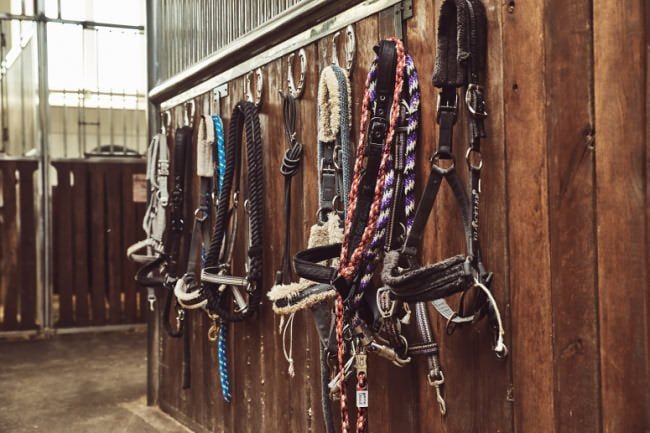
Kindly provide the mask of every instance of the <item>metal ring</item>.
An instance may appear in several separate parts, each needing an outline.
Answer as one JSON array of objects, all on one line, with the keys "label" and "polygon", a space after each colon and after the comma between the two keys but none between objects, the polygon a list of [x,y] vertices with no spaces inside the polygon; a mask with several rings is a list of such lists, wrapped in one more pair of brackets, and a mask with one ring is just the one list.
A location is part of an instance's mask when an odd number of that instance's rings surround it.
[{"label": "metal ring", "polygon": [[293,60],[295,56],[295,53],[290,54],[288,58],[288,74],[287,78],[289,90],[290,94],[295,98],[293,99],[299,99],[303,95],[304,91],[304,87],[307,65],[307,61],[306,52],[303,47],[298,51],[298,55],[300,62],[300,73],[297,87],[295,84],[293,74]]},{"label": "metal ring", "polygon": [[[449,158],[450,157],[442,157],[438,151],[430,158],[430,162],[432,163],[432,167],[439,171],[440,175],[445,175],[451,172],[455,167],[455,158],[453,155]],[[441,167],[437,162],[442,160],[451,161],[451,165],[446,168]]]},{"label": "metal ring", "polygon": [[[483,162],[482,155],[480,151],[469,147],[466,152],[465,158],[469,168],[473,170],[479,171],[481,170],[483,166]],[[478,165],[474,165],[471,158],[472,154],[477,155],[478,155],[479,161]]]}]

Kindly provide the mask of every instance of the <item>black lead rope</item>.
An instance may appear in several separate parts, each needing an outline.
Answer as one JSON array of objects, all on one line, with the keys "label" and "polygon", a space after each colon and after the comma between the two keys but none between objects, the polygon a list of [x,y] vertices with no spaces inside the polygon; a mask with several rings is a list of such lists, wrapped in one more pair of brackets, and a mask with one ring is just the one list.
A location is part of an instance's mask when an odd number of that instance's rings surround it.
[{"label": "black lead rope", "polygon": [[[207,308],[210,313],[218,315],[221,319],[230,322],[241,321],[252,315],[257,309],[260,302],[262,286],[263,218],[264,209],[262,139],[259,115],[255,104],[242,100],[235,107],[232,113],[226,151],[226,163],[223,186],[219,191],[218,207],[214,231],[206,259],[206,263],[201,275],[203,293],[207,300]],[[248,165],[247,194],[244,198],[244,210],[248,217],[248,241],[246,275],[241,277],[231,275],[230,257],[221,256],[222,247],[235,241],[237,224],[231,224],[230,220],[236,218],[240,192],[241,163],[245,149]],[[243,145],[243,135],[245,129],[246,150]]]},{"label": "black lead rope", "polygon": [[[395,299],[411,302],[432,301],[437,311],[448,320],[449,325],[476,321],[487,311],[491,323],[497,332],[495,350],[498,356],[505,356],[507,350],[503,342],[503,328],[497,306],[489,290],[492,275],[485,269],[480,252],[479,225],[480,172],[483,164],[480,155],[480,140],[485,137],[484,120],[486,116],[484,94],[480,82],[480,73],[484,68],[486,52],[486,21],[484,8],[480,0],[444,0],[439,17],[437,54],[432,83],[440,89],[437,112],[437,122],[439,126],[438,148],[432,159],[431,171],[416,212],[414,224],[408,234],[401,250],[386,254],[382,278]],[[467,247],[466,255],[457,255],[434,264],[418,267],[417,258],[425,227],[443,179],[447,181],[461,210]],[[457,119],[458,101],[457,88],[465,89],[465,101],[468,111],[469,142],[466,154],[470,193],[469,197],[458,175],[452,150],[453,138],[453,129]],[[480,289],[472,314],[466,314],[462,299],[460,312],[455,312],[443,298],[459,292],[465,293],[472,289]]]},{"label": "black lead rope", "polygon": [[285,180],[284,185],[284,213],[285,229],[283,251],[281,264],[281,268],[276,273],[275,284],[287,284],[292,280],[291,269],[290,244],[291,238],[291,189],[292,179],[297,173],[300,167],[303,149],[303,145],[297,141],[295,124],[296,120],[296,100],[291,94],[283,95],[283,104],[284,126],[285,132],[289,146],[285,152],[281,166],[280,171]]}]

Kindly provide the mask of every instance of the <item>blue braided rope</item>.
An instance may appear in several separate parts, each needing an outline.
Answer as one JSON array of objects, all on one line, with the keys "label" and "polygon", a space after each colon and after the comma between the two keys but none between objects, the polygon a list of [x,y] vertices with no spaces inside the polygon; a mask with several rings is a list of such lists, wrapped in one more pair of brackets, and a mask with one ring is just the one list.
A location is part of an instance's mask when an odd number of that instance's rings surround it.
[{"label": "blue braided rope", "polygon": [[[231,394],[228,367],[228,355],[227,351],[228,345],[228,321],[220,320],[217,344],[218,352],[218,368],[223,399],[227,402],[230,402],[232,398]],[[225,178],[226,152],[225,154],[225,137],[222,119],[217,115],[212,116],[214,125],[215,139],[215,151],[214,166],[215,177],[218,181],[215,187],[217,193],[223,186]]]}]

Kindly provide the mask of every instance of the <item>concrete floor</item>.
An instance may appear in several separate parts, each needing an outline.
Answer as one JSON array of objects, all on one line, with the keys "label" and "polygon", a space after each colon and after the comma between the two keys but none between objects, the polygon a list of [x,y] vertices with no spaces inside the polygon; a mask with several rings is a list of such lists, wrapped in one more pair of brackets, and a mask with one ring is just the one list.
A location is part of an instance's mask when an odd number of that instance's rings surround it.
[{"label": "concrete floor", "polygon": [[109,333],[62,335],[47,340],[0,342],[0,433],[31,433],[36,432],[59,433],[188,433],[186,429],[158,410],[146,406],[146,335],[143,330],[127,333]]}]

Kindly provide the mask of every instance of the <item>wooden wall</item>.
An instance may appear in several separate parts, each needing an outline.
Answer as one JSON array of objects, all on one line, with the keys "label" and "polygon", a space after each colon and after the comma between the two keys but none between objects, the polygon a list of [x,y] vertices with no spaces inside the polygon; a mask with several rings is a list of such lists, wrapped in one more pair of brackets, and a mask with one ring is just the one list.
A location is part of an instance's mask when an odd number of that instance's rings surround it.
[{"label": "wooden wall", "polygon": [[[647,66],[648,32],[646,3],[640,0],[618,3],[601,0],[485,1],[489,23],[489,50],[487,88],[489,137],[483,148],[482,232],[485,261],[495,275],[493,289],[505,315],[510,356],[499,362],[490,351],[490,335],[484,322],[446,337],[444,320],[436,317],[435,326],[441,345],[448,413],[444,419],[438,414],[434,390],[426,383],[422,359],[401,370],[380,359],[370,358],[370,431],[439,432],[612,433],[649,431],[648,368],[649,331],[647,167],[650,161],[647,134]],[[160,336],[159,406],[199,432],[323,432],[319,398],[317,337],[308,313],[296,316],[294,348],[297,375],[289,379],[282,353],[278,319],[265,301],[258,316],[231,329],[233,403],[227,404],[221,399],[216,366],[216,347],[207,340],[208,321],[203,313],[192,313],[192,385],[190,390],[180,390],[182,342]],[[285,57],[264,66],[266,92],[261,113],[264,133],[266,193],[265,291],[270,288],[281,257],[282,179],[278,172],[285,145],[278,89],[284,88],[287,65]],[[292,225],[297,228],[291,241],[294,252],[303,247],[316,211],[316,85],[320,69],[327,64],[328,38],[306,47],[308,62],[305,96],[299,102],[298,136],[305,145],[304,166],[295,179]],[[418,67],[423,98],[418,180],[423,181],[436,142],[435,93],[430,82],[435,52],[435,23],[441,1],[414,0],[414,17],[406,23],[406,43]],[[462,250],[463,236],[451,192],[443,187],[424,242],[424,261],[434,261]],[[356,137],[363,86],[375,42],[394,33],[391,10],[357,22],[357,61],[352,77]],[[227,123],[230,110],[243,93],[243,78],[229,83],[229,95],[220,105]],[[456,150],[460,162],[464,156],[463,114],[459,121]],[[239,267],[243,259],[241,250],[235,262]]]},{"label": "wooden wall", "polygon": [[[53,264],[54,320],[57,327],[114,325],[144,322],[144,311],[148,306],[145,295],[139,290],[133,277],[138,265],[126,259],[125,249],[146,236],[140,225],[146,209],[145,162],[139,158],[92,159],[58,160],[51,162],[57,174],[57,183],[52,189]],[[135,201],[134,190],[139,186],[144,186],[139,203]]]}]

